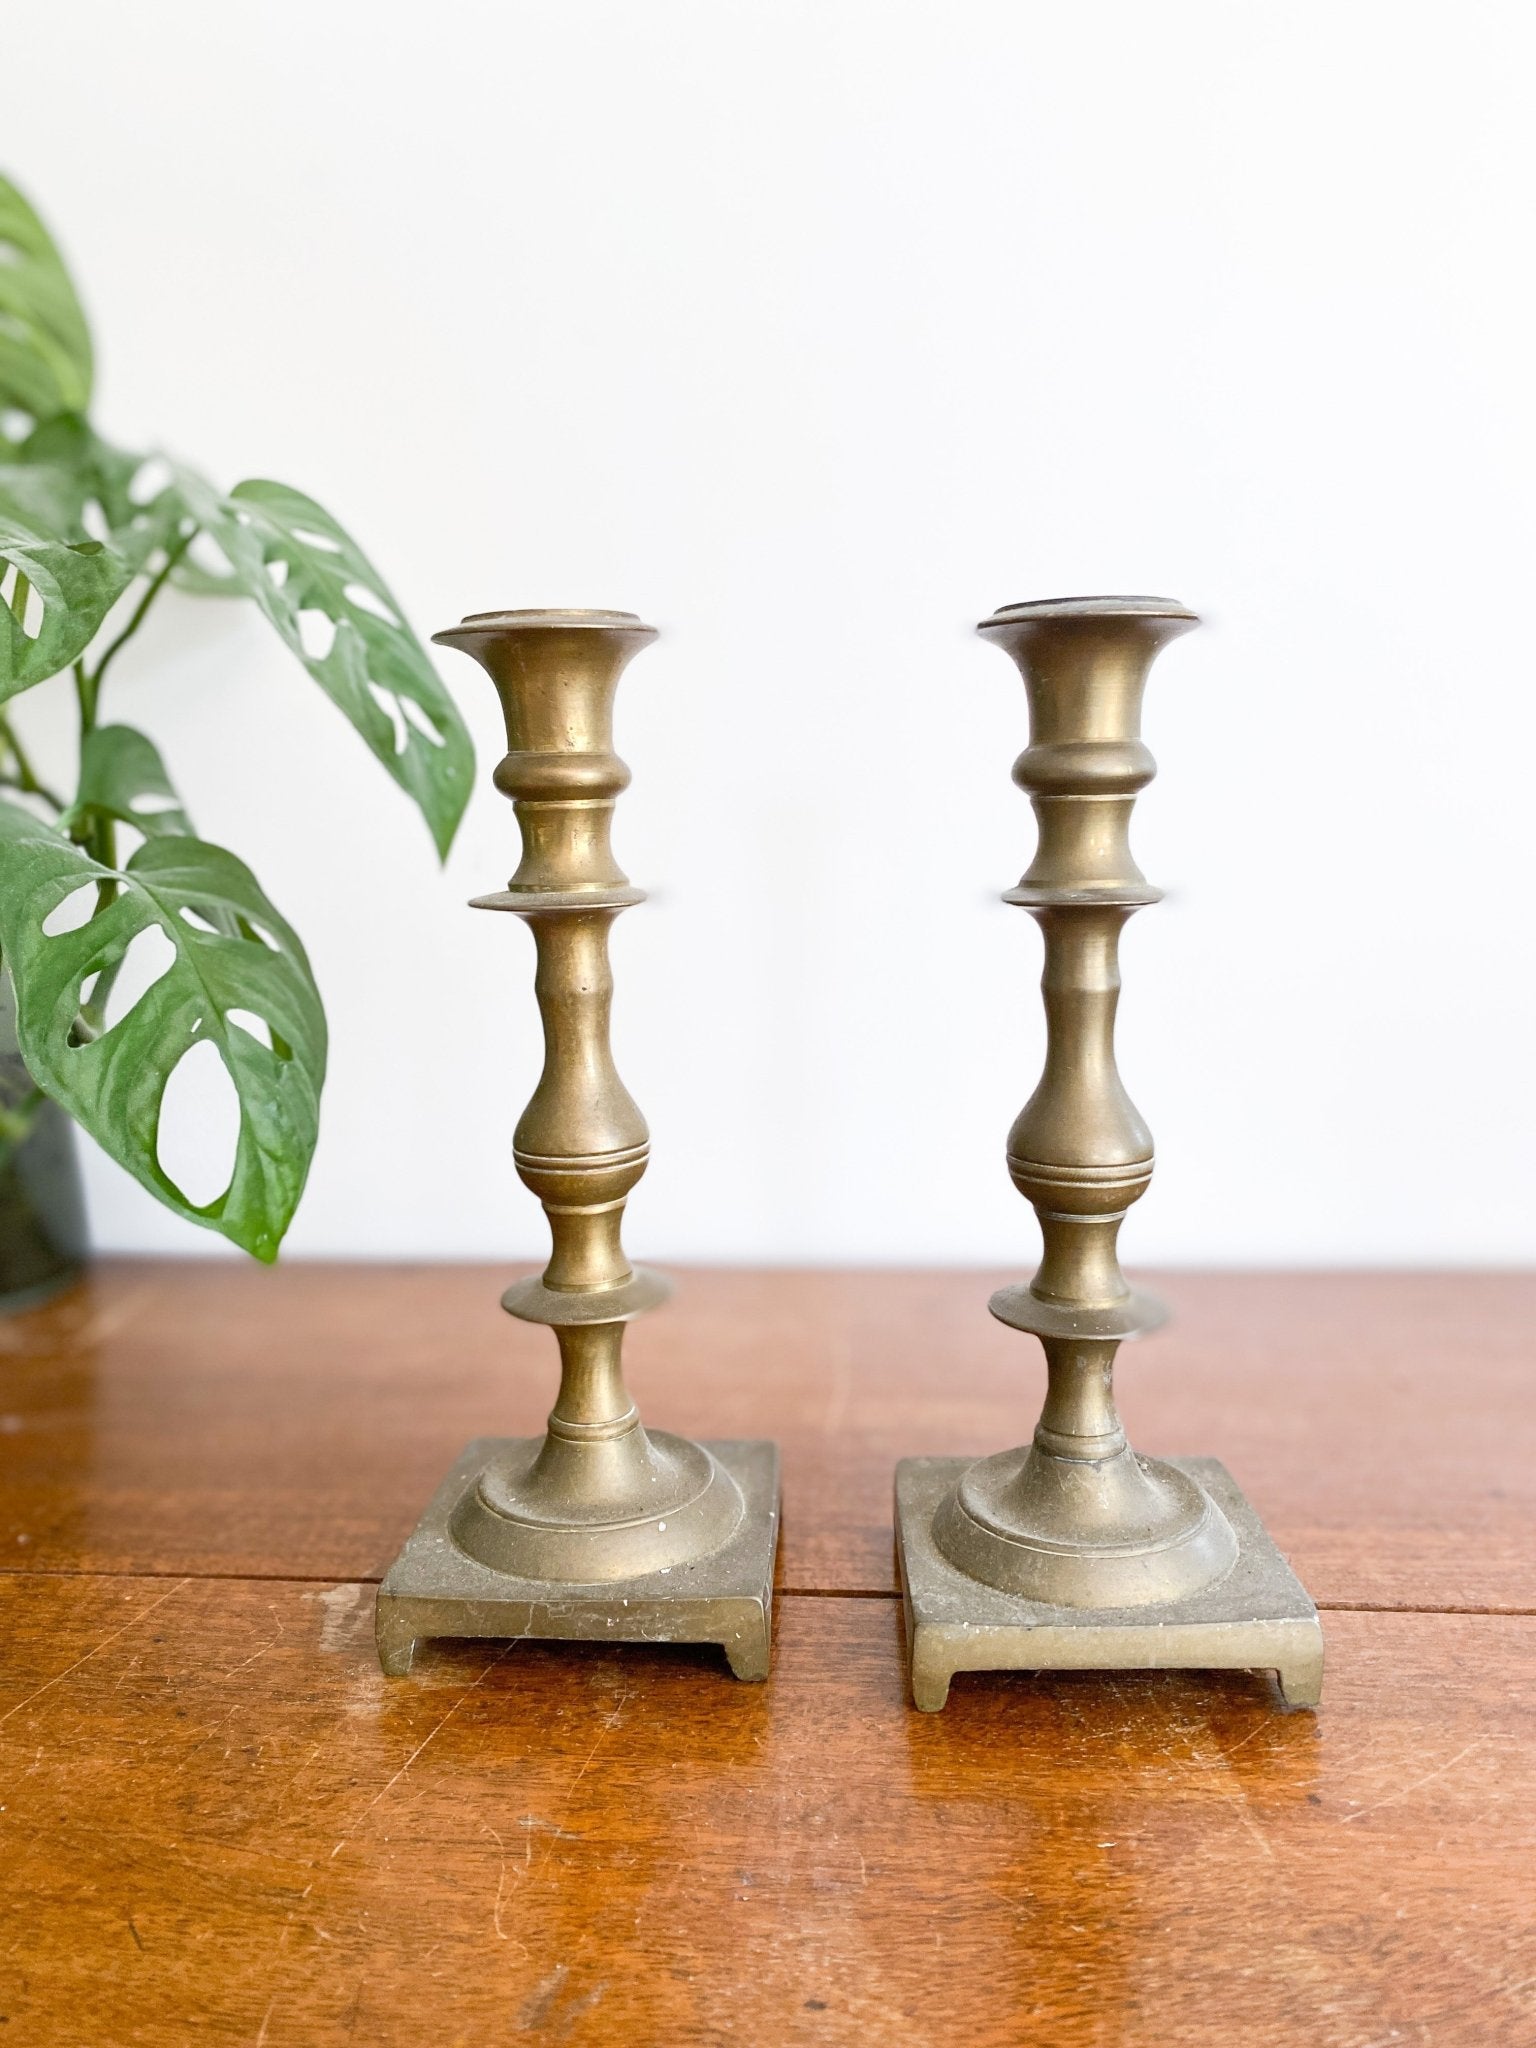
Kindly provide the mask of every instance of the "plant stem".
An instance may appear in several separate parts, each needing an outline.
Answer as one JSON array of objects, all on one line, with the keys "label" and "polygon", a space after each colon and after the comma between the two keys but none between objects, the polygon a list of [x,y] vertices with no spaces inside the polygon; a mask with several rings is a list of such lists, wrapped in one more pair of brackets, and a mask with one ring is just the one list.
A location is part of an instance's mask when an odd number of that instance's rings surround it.
[{"label": "plant stem", "polygon": [[[141,626],[151,606],[198,531],[195,526],[171,543],[164,563],[150,579],[126,625],[100,657],[93,672],[87,672],[83,659],[74,664],[74,678],[79,712],[81,748],[96,728],[103,677],[111,661]],[[123,963],[122,957],[99,971],[89,1002],[82,1005],[70,1033],[70,1043],[78,1045],[98,1037],[105,1027],[106,1005]],[[117,862],[115,820],[98,814],[76,824],[71,835],[102,868],[115,869]],[[102,915],[116,900],[120,889],[115,875],[99,882],[93,918]]]},{"label": "plant stem", "polygon": [[[82,1003],[72,1036],[77,1032],[86,1041],[99,1037],[106,1028],[106,1006],[126,958],[126,951],[99,971],[88,1002]],[[116,868],[115,820],[103,817],[99,822],[98,845],[92,848],[92,857],[105,867]],[[92,914],[93,919],[103,914],[119,896],[118,878],[113,876],[97,884],[97,901]]]},{"label": "plant stem", "polygon": [[95,727],[95,708],[90,679],[87,675],[83,659],[74,662],[73,671],[80,722],[81,741]]},{"label": "plant stem", "polygon": [[[0,715],[0,741],[15,762],[16,777],[5,779],[23,792],[41,796],[59,812],[65,808],[62,800],[38,778],[25,749],[4,715]],[[16,581],[8,607],[25,632],[25,619],[31,588],[30,578],[18,568]]]},{"label": "plant stem", "polygon": [[14,786],[27,793],[41,796],[59,812],[65,808],[63,801],[52,789],[38,778],[29,757],[7,719],[0,717],[0,741],[10,754],[15,764],[16,774]]},{"label": "plant stem", "polygon": [[[102,655],[87,683],[89,698],[89,723],[84,730],[94,729],[102,681],[108,666],[120,650],[140,627],[152,603],[187,550],[198,529],[194,526],[171,545],[164,563],[149,582],[128,622]],[[84,668],[82,664],[77,671],[77,685]]]}]

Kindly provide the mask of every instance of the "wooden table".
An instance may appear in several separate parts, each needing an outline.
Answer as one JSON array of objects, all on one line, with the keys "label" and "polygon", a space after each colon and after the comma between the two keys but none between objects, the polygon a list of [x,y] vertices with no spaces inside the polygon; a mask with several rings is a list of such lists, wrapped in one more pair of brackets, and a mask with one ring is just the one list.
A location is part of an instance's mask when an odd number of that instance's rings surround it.
[{"label": "wooden table", "polygon": [[786,1508],[775,1670],[766,1688],[736,1684],[709,1651],[468,1645],[423,1649],[412,1679],[384,1681],[371,1650],[372,1587],[452,1457],[471,1434],[537,1428],[553,1384],[546,1337],[498,1314],[499,1274],[483,1269],[196,1264],[110,1265],[73,1296],[0,1326],[0,1869],[0,2045],[258,2044],[777,2043],[1370,2048],[1536,2045],[1536,1276],[1169,1276],[1174,1328],[1126,1359],[1122,1407],[1140,1448],[1223,1456],[1325,1610],[1330,1666],[1320,1715],[1278,1713],[1266,1680],[1249,1676],[961,1677],[942,1716],[917,1716],[904,1700],[889,1526],[890,1466],[904,1453],[994,1449],[1027,1433],[1041,1378],[1034,1349],[987,1319],[988,1274],[687,1273],[672,1309],[633,1328],[634,1383],[649,1417],[692,1433],[778,1436],[785,1453]]}]

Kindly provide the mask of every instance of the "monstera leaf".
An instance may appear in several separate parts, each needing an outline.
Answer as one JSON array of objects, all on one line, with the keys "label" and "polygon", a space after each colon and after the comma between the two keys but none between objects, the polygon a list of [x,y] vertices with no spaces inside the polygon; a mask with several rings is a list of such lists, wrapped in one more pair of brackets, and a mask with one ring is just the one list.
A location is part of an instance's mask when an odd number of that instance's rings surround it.
[{"label": "monstera leaf", "polygon": [[92,386],[92,353],[88,328],[75,291],[55,245],[32,208],[10,181],[0,176],[0,409],[19,409],[37,420],[87,407]]},{"label": "monstera leaf", "polygon": [[83,653],[133,574],[130,567],[115,551],[94,540],[68,541],[38,530],[0,496],[0,560],[4,601],[0,603],[0,703],[66,668]]},{"label": "monstera leaf", "polygon": [[0,508],[27,527],[55,538],[82,540],[97,538],[86,530],[82,517],[84,498],[79,477],[67,463],[48,460],[27,460],[26,451],[34,437],[28,437],[28,441],[9,451],[9,459],[0,466]]},{"label": "monstera leaf", "polygon": [[125,823],[147,837],[194,837],[192,824],[172,784],[156,747],[143,733],[124,725],[100,726],[88,734],[82,747],[77,798],[57,827],[62,833],[101,818]]},{"label": "monstera leaf", "polygon": [[[302,1192],[316,1140],[326,1053],[324,1016],[304,950],[241,861],[221,848],[183,836],[150,837],[120,869],[108,869],[18,807],[0,800],[0,951],[14,983],[20,1051],[33,1078],[119,1162],[177,1214],[217,1230],[260,1259],[273,1259]],[[216,1046],[239,1103],[239,1131],[229,1185],[217,1200],[194,1206],[162,1167],[158,1147],[162,1100],[171,1074],[192,1047],[206,1040]],[[78,1018],[92,978],[117,971],[137,935],[154,927],[171,942],[171,963],[118,1021],[83,1042]],[[46,924],[74,894],[93,887],[98,912],[77,928],[47,932]]]},{"label": "monstera leaf", "polygon": [[[50,419],[31,433],[0,472],[0,494],[19,509],[30,510],[52,531],[71,539],[103,538],[137,575],[149,568],[158,549],[168,552],[192,527],[193,520],[170,465],[162,459],[121,450],[104,440],[82,416],[67,414]],[[146,488],[158,468],[162,479]]]},{"label": "monstera leaf", "polygon": [[468,799],[473,770],[472,745],[461,718],[388,588],[347,532],[313,500],[279,483],[248,480],[222,498],[200,479],[184,473],[179,482],[193,515],[218,545],[240,583],[399,784],[413,797],[425,817],[440,855],[445,855]]}]

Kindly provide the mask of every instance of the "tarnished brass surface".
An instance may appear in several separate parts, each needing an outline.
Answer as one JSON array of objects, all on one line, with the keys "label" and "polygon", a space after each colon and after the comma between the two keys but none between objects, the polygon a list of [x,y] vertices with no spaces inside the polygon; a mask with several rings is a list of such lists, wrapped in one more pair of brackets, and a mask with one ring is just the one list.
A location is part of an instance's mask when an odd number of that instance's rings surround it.
[{"label": "tarnished brass surface", "polygon": [[[503,892],[476,899],[477,907],[514,911],[531,926],[537,953],[535,988],[545,1035],[544,1071],[514,1133],[514,1164],[548,1216],[553,1246],[543,1275],[513,1284],[502,1298],[511,1315],[553,1328],[561,1357],[560,1389],[543,1440],[482,1440],[460,1463],[380,1590],[377,1627],[385,1669],[409,1666],[399,1646],[419,1634],[497,1634],[467,1615],[520,1617],[504,1633],[624,1637],[635,1612],[673,1603],[662,1639],[730,1642],[737,1675],[764,1677],[777,1514],[777,1457],[771,1444],[711,1446],[644,1429],[622,1375],[624,1324],[668,1297],[662,1276],[630,1264],[620,1238],[625,1201],[646,1167],[650,1134],[611,1059],[609,929],[620,911],[645,899],[616,864],[609,838],[614,805],[630,774],[612,748],[612,705],[622,669],[655,632],[627,612],[515,611],[475,615],[434,639],[472,654],[489,672],[503,707],[509,749],[493,780],[513,801],[523,840],[522,860]],[[761,1655],[742,1649],[742,1598],[758,1602]],[[740,1476],[749,1467],[755,1482],[749,1499]],[[718,1616],[706,1612],[713,1597],[727,1603]]]},{"label": "tarnished brass surface", "polygon": [[1175,1459],[1164,1463],[1220,1511],[1237,1541],[1232,1567],[1207,1585],[1153,1607],[1144,1604],[1090,1608],[1053,1605],[984,1586],[948,1561],[932,1540],[936,1512],[968,1470],[965,1459],[935,1457],[904,1460],[897,1468],[896,1495],[902,1589],[914,1705],[926,1712],[945,1706],[952,1676],[961,1671],[1017,1670],[1246,1669],[1275,1671],[1286,1706],[1314,1707],[1320,1700],[1323,1648],[1315,1607],[1223,1466],[1214,1459]]},{"label": "tarnished brass surface", "polygon": [[384,1673],[395,1677],[410,1671],[417,1640],[443,1637],[539,1639],[658,1643],[719,1643],[736,1678],[763,1681],[769,1673],[771,1602],[778,1520],[779,1472],[776,1446],[766,1441],[729,1441],[697,1446],[739,1491],[744,1509],[732,1535],[718,1549],[679,1563],[658,1566],[617,1584],[586,1585],[518,1574],[480,1562],[457,1542],[453,1520],[486,1469],[510,1452],[515,1459],[536,1452],[539,1440],[481,1439],[471,1443],[452,1469],[388,1575],[378,1605],[376,1634]]},{"label": "tarnished brass surface", "polygon": [[[1039,1338],[1047,1360],[1047,1397],[1031,1444],[952,1469],[942,1495],[898,1491],[898,1538],[909,1588],[908,1619],[920,1630],[926,1585],[912,1561],[931,1552],[957,1586],[982,1585],[1037,1609],[1074,1611],[1078,1618],[1059,1642],[1024,1622],[1044,1664],[1114,1661],[1088,1624],[1123,1632],[1125,1613],[1141,1609],[1154,1627],[1234,1574],[1257,1593],[1283,1593],[1287,1625],[1295,1621],[1290,1574],[1247,1509],[1248,1551],[1227,1507],[1231,1481],[1212,1491],[1206,1461],[1152,1461],[1131,1451],[1113,1404],[1112,1371],[1119,1345],[1164,1321],[1162,1305],[1130,1288],[1118,1265],[1117,1236],[1128,1207],[1146,1191],[1153,1169],[1152,1137],[1122,1086],[1113,1054],[1120,932],[1133,910],[1158,900],[1129,851],[1130,810],[1156,768],[1139,732],[1147,669],[1163,645],[1198,622],[1178,603],[1155,598],[1081,598],[1006,607],[978,629],[1012,656],[1025,676],[1031,736],[1013,777],[1030,795],[1039,828],[1033,864],[1005,900],[1029,909],[1043,929],[1047,1049],[1042,1079],[1010,1131],[1006,1156],[1013,1183],[1036,1208],[1043,1257],[1031,1283],[1000,1289],[989,1305],[999,1320]],[[1247,1661],[1210,1655],[1210,1626],[1166,1638],[1202,1654],[1170,1656],[1175,1663]],[[980,1663],[997,1631],[995,1603],[979,1603]],[[1266,1549],[1258,1575],[1254,1544]]]}]

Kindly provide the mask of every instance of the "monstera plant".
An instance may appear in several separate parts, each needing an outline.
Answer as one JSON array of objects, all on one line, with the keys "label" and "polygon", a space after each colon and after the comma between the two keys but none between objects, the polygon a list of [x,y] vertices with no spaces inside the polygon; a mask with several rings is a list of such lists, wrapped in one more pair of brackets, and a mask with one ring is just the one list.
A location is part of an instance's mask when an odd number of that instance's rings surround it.
[{"label": "monstera plant", "polygon": [[[0,1105],[0,1158],[26,1144],[33,1120],[50,1098],[172,1211],[271,1261],[298,1204],[316,1142],[328,1035],[321,1001],[302,943],[240,858],[197,834],[155,742],[123,718],[117,658],[167,591],[250,600],[423,814],[440,855],[446,854],[467,800],[474,766],[468,733],[389,589],[347,532],[312,499],[276,481],[246,480],[227,492],[175,461],[110,445],[91,425],[92,345],[80,302],[54,242],[17,188],[0,178],[0,959],[9,978],[24,1086]],[[191,1202],[162,1163],[160,1118],[170,1076],[196,1046],[213,1046],[238,1100],[239,1129],[227,1186],[214,1200]],[[78,773],[72,793],[45,782],[16,728],[13,700],[49,682],[75,695],[79,735]],[[164,970],[126,1006],[113,992],[134,941],[153,931]]]}]

